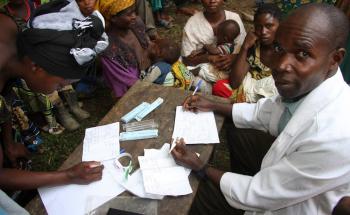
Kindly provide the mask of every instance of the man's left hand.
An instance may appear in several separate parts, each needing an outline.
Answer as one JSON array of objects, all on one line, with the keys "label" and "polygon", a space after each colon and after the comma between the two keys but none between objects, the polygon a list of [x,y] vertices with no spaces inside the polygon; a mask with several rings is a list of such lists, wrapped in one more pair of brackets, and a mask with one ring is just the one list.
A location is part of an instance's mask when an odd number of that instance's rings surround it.
[{"label": "man's left hand", "polygon": [[177,143],[175,147],[172,151],[172,154],[177,163],[181,165],[191,169],[195,171],[199,171],[204,165],[204,164],[199,158],[196,154],[187,147],[186,146],[184,141],[182,137],[178,143]]}]

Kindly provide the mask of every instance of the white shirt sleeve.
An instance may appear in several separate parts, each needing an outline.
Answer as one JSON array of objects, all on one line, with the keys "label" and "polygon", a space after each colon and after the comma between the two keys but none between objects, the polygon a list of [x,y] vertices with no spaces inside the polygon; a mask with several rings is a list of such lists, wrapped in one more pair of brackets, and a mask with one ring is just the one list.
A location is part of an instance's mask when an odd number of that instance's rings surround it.
[{"label": "white shirt sleeve", "polygon": [[[220,183],[220,188],[223,194],[230,205],[237,208],[253,211],[271,211],[287,207],[307,200],[342,185],[346,185],[350,179],[350,158],[348,155],[349,148],[348,139],[344,139],[340,141],[336,141],[331,131],[317,131],[317,121],[299,136],[304,136],[293,143],[295,149],[275,164],[261,170],[254,177],[231,173],[225,173],[222,177]],[[283,139],[279,143],[276,139],[278,146],[271,147],[283,147]]]},{"label": "white shirt sleeve", "polygon": [[232,112],[232,118],[234,123],[237,128],[250,128],[260,130],[267,132],[269,129],[269,125],[271,116],[274,109],[274,103],[271,98],[265,99],[267,98],[262,98],[256,103],[237,103],[233,105]]}]

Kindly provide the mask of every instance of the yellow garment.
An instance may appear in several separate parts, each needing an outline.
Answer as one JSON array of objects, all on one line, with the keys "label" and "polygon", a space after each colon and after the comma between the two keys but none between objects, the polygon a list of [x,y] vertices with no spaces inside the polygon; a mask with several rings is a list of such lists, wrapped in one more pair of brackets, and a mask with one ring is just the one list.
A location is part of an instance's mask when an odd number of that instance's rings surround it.
[{"label": "yellow garment", "polygon": [[100,10],[100,0],[96,0],[95,6],[95,10],[101,11]]},{"label": "yellow garment", "polygon": [[193,80],[193,76],[192,74],[186,67],[182,62],[178,61],[172,65],[172,72],[174,76],[175,80],[174,85],[175,88],[186,89],[188,89],[190,86],[192,78]]},{"label": "yellow garment", "polygon": [[135,4],[135,0],[101,0],[97,3],[99,3],[99,7],[98,5],[100,11],[106,20],[110,20],[111,17]]}]

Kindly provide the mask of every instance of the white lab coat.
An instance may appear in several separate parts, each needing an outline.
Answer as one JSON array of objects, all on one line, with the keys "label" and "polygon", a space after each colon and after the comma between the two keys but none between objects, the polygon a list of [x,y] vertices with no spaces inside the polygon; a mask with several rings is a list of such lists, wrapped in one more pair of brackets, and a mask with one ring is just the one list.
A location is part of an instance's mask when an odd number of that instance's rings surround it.
[{"label": "white lab coat", "polygon": [[279,120],[284,110],[284,107],[279,96],[268,99],[261,99],[255,104],[233,104],[232,115],[235,125],[240,128],[253,128],[268,132],[274,136],[278,136],[265,156],[262,163],[260,171],[253,177],[232,173],[225,173],[222,177],[220,183],[221,190],[229,204],[234,207],[246,210],[246,214],[279,214],[283,215],[312,214],[330,214],[339,199],[346,195],[350,195],[350,89],[343,79],[339,68],[337,73],[308,94],[298,108],[280,135],[277,134]]}]

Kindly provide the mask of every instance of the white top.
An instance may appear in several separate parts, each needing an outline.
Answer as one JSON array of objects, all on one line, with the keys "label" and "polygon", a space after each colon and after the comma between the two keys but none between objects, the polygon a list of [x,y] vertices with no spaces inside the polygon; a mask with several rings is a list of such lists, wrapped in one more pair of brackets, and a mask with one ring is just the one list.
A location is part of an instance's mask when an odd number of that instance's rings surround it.
[{"label": "white top", "polygon": [[[308,214],[330,214],[340,198],[350,194],[350,134],[349,130],[350,114],[350,89],[343,79],[339,68],[336,75],[328,79],[306,96],[284,129],[274,142],[264,158],[259,172],[254,177],[231,173],[226,173],[221,177],[220,187],[228,203],[234,207],[247,210],[246,214],[279,214],[283,215]],[[251,128],[263,130],[277,137],[279,119],[284,111],[284,107],[279,96],[260,100],[255,104],[249,104],[245,103],[233,105],[232,115],[235,125],[240,128]]]},{"label": "white top", "polygon": [[[191,54],[193,51],[202,49],[205,44],[216,44],[216,37],[210,24],[204,16],[203,12],[199,12],[189,18],[184,28],[182,42],[182,50],[181,55],[185,57]],[[225,10],[225,14],[226,20],[233,20],[237,22],[240,28],[240,34],[235,40],[236,46],[235,44],[234,52],[235,54],[239,53],[240,48],[244,41],[246,34],[245,28],[239,15],[233,12]]]}]

